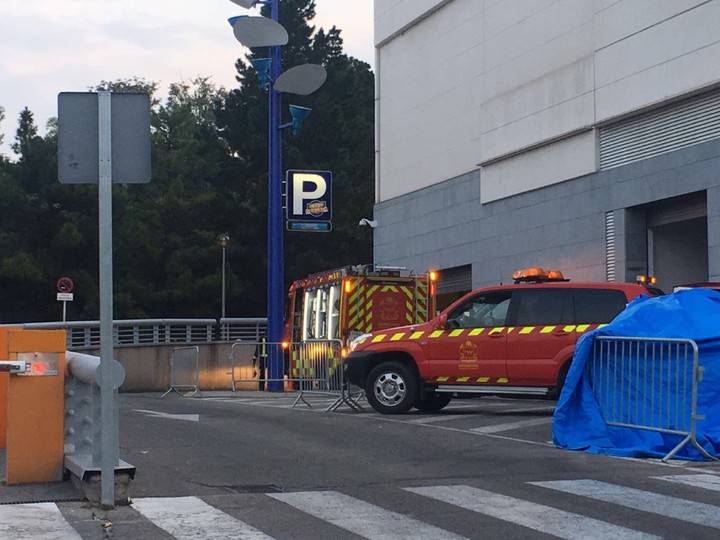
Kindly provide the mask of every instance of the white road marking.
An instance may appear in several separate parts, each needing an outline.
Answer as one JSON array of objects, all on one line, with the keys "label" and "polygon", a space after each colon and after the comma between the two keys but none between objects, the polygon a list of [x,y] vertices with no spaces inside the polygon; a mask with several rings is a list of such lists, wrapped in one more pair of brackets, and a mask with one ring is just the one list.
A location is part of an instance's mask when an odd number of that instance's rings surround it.
[{"label": "white road marking", "polygon": [[530,484],[585,497],[667,517],[691,523],[720,529],[720,507],[707,504],[608,483],[592,480],[572,480],[568,481],[530,482]]},{"label": "white road marking", "polygon": [[415,418],[407,421],[407,423],[414,424],[424,424],[437,423],[452,420],[472,418],[477,418],[471,414],[459,414],[455,415],[449,414],[445,414],[443,415],[438,415],[419,418]]},{"label": "white road marking", "polygon": [[553,413],[556,407],[552,406],[550,407],[541,407],[531,408],[533,407],[516,408],[504,410],[501,412],[504,414],[522,414],[545,413]]},{"label": "white road marking", "polygon": [[55,503],[38,503],[34,504],[6,505],[0,506],[0,538],[7,540],[82,540],[80,535],[75,530],[64,518]]},{"label": "white road marking", "polygon": [[172,414],[148,410],[138,409],[133,409],[134,412],[138,412],[152,417],[168,419],[175,420],[195,422],[199,422],[199,414]]},{"label": "white road marking", "polygon": [[461,539],[461,537],[442,529],[422,522],[399,513],[393,512],[338,492],[330,491],[321,492],[273,493],[267,495],[313,516],[365,538],[376,540],[395,540],[399,539],[430,540],[444,539],[451,540]]},{"label": "white road marking", "polygon": [[720,491],[720,476],[709,474],[693,474],[691,475],[680,475],[658,476],[653,478],[671,482],[714,491]]},{"label": "white road marking", "polygon": [[539,418],[531,419],[496,425],[483,426],[470,429],[471,432],[483,434],[491,434],[538,425],[551,423],[552,418],[548,417]]},{"label": "white road marking", "polygon": [[213,507],[196,497],[179,497],[177,498],[142,498],[133,500],[133,507],[157,526],[164,530],[179,540],[196,540],[201,538],[207,540],[267,540],[272,538],[251,526]]},{"label": "white road marking", "polygon": [[452,485],[414,488],[403,488],[407,491],[528,528],[543,533],[570,540],[581,539],[586,540],[621,539],[655,539],[659,537],[577,514],[464,485]]}]

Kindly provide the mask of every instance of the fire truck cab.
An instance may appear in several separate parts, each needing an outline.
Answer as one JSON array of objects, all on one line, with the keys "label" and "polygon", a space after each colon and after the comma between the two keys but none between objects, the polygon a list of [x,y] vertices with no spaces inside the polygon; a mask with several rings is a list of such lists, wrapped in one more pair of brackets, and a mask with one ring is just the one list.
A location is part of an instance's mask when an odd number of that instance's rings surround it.
[{"label": "fire truck cab", "polygon": [[285,332],[285,340],[290,343],[318,340],[340,340],[344,346],[352,339],[363,334],[403,325],[426,323],[435,313],[435,273],[416,275],[403,268],[368,265],[357,265],[315,274],[292,283],[290,287]]},{"label": "fire truck cab", "polygon": [[514,273],[514,284],[478,289],[461,298],[428,323],[375,331],[352,340],[346,373],[351,383],[364,388],[369,402],[377,411],[386,414],[404,413],[413,407],[425,412],[441,410],[453,398],[481,394],[554,396],[559,392],[570,365],[577,340],[585,333],[608,323],[633,299],[642,294],[663,294],[659,290],[640,284],[595,282],[575,283],[565,279],[559,271],[546,272],[538,267]]}]

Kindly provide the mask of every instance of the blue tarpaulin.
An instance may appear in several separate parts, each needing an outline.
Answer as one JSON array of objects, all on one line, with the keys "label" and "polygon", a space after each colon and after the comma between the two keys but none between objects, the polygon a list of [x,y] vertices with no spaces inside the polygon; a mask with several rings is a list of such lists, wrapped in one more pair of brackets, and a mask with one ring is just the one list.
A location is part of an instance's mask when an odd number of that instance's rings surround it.
[{"label": "blue tarpaulin", "polygon": [[[624,388],[623,395],[605,395],[600,403],[591,386],[592,375],[586,367],[591,360],[594,339],[599,336],[692,339],[698,344],[700,365],[704,367],[704,377],[698,388],[698,413],[706,418],[697,422],[697,440],[703,448],[713,455],[720,455],[720,293],[707,289],[690,289],[669,295],[649,298],[644,296],[637,298],[607,326],[582,336],[580,340],[553,418],[553,435],[555,444],[561,448],[628,457],[664,457],[682,440],[683,436],[630,428],[607,425],[603,412],[611,401],[631,400],[630,405],[639,410],[650,405],[661,416],[664,410],[658,403],[669,394],[663,393],[673,383],[666,374],[665,379],[652,371],[653,380],[639,384],[631,379],[639,375],[646,375],[641,361],[631,370],[626,369],[622,375],[628,383]],[[691,445],[686,445],[675,457],[682,459],[697,460],[702,459],[700,452]],[[678,403],[671,406],[689,407],[689,403]]]}]

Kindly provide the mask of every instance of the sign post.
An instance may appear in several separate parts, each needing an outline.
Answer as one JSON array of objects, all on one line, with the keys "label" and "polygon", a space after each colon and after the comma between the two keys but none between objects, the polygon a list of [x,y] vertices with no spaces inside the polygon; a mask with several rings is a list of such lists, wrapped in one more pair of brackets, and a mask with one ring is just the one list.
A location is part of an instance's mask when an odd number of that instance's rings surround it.
[{"label": "sign post", "polygon": [[96,93],[61,93],[58,100],[59,118],[58,161],[58,175],[61,183],[98,183],[99,235],[99,282],[101,362],[97,373],[101,391],[101,438],[99,463],[101,478],[101,505],[107,509],[115,506],[115,470],[119,465],[119,415],[116,390],[113,384],[113,284],[112,229],[112,183],[146,183],[150,181],[150,97],[143,93],[113,93],[106,90]]},{"label": "sign post", "polygon": [[74,300],[73,289],[74,291],[74,283],[72,279],[68,277],[61,277],[56,281],[57,301],[61,301],[63,303],[62,314],[62,322],[65,323],[67,319],[67,302]]}]

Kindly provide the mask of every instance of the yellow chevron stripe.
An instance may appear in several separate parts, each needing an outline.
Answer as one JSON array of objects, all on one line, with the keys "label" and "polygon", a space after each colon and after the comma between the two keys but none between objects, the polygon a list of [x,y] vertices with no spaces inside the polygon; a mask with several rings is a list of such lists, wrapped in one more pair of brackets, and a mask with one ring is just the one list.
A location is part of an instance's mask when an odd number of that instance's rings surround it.
[{"label": "yellow chevron stripe", "polygon": [[476,329],[472,329],[469,333],[469,336],[476,336],[482,334],[485,330],[485,328],[474,328]]},{"label": "yellow chevron stripe", "polygon": [[504,329],[504,327],[495,327],[491,329],[489,333],[491,335],[499,333],[502,333]]},{"label": "yellow chevron stripe", "polygon": [[457,329],[450,332],[449,337],[457,337],[462,335],[464,331],[464,329]]},{"label": "yellow chevron stripe", "polygon": [[372,340],[372,343],[377,343],[381,342],[385,339],[386,335],[384,334],[379,334],[375,336],[374,336]]},{"label": "yellow chevron stripe", "polygon": [[442,336],[444,332],[441,330],[436,330],[431,333],[429,337],[434,339]]},{"label": "yellow chevron stripe", "polygon": [[576,325],[565,325],[563,329],[564,332],[571,332],[575,331]]},{"label": "yellow chevron stripe", "polygon": [[369,310],[373,307],[373,300],[371,299],[369,299],[366,304],[366,310],[370,311]]},{"label": "yellow chevron stripe", "polygon": [[404,293],[407,297],[409,300],[413,300],[413,294],[412,290],[408,287],[400,287],[400,291]]},{"label": "yellow chevron stripe", "polygon": [[437,382],[447,382],[449,379],[449,377],[445,376],[441,377],[437,377]]},{"label": "yellow chevron stripe", "polygon": [[391,338],[391,341],[399,341],[404,337],[405,333],[401,332],[397,332],[399,333],[395,333]]},{"label": "yellow chevron stripe", "polygon": [[498,378],[497,381],[498,384],[505,384],[509,382],[507,378]]},{"label": "yellow chevron stripe", "polygon": [[587,331],[590,326],[589,324],[583,324],[581,325],[577,325],[576,330],[578,333],[582,333],[586,331]]},{"label": "yellow chevron stripe", "polygon": [[599,324],[597,327],[597,329],[603,328],[609,325],[607,324]]},{"label": "yellow chevron stripe", "polygon": [[412,323],[413,321],[412,315],[410,313],[406,313],[406,320],[408,323]]},{"label": "yellow chevron stripe", "polygon": [[547,334],[551,333],[555,330],[556,326],[546,326],[541,329],[541,333],[543,334]]},{"label": "yellow chevron stripe", "polygon": [[520,330],[520,334],[526,335],[531,333],[534,331],[535,327],[531,326],[527,326],[529,327],[524,327]]},{"label": "yellow chevron stripe", "polygon": [[478,379],[477,377],[477,382],[480,383],[485,383],[489,382],[490,378],[488,377],[479,377]]},{"label": "yellow chevron stripe", "polygon": [[460,377],[456,379],[457,382],[462,383],[467,382],[469,379],[469,377],[465,376],[464,377]]},{"label": "yellow chevron stripe", "polygon": [[422,331],[415,331],[410,337],[411,340],[416,340],[423,336],[424,332]]},{"label": "yellow chevron stripe", "polygon": [[414,306],[413,305],[411,302],[407,301],[406,302],[406,309],[410,311],[412,311]]},{"label": "yellow chevron stripe", "polygon": [[511,327],[507,328],[507,333],[509,334],[513,333],[513,332],[515,329],[515,327]]}]

